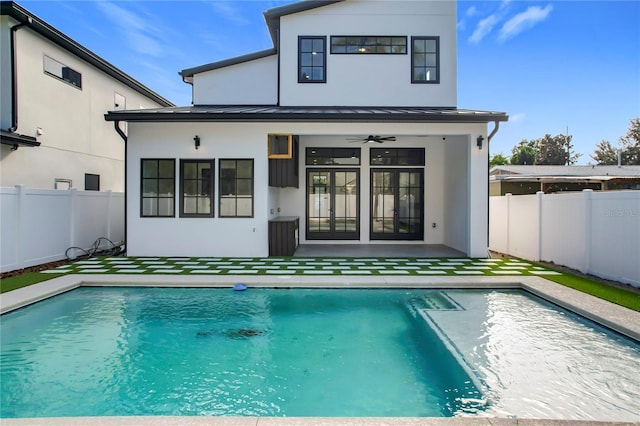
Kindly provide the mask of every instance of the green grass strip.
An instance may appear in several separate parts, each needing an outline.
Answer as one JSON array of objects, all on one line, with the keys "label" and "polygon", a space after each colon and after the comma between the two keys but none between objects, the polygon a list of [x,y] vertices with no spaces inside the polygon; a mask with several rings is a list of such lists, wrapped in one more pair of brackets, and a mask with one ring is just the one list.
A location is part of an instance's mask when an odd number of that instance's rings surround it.
[{"label": "green grass strip", "polygon": [[27,273],[11,277],[0,280],[0,294],[17,289],[38,283],[65,275],[64,273],[57,274],[33,272],[31,273]]}]

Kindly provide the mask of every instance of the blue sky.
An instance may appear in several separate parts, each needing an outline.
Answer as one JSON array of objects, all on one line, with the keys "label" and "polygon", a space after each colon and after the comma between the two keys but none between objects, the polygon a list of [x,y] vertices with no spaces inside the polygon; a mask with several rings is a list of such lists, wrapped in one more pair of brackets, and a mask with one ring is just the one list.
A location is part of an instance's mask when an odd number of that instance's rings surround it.
[{"label": "blue sky", "polygon": [[[458,1],[458,108],[504,111],[510,115],[510,122],[502,124],[491,144],[491,154],[503,153],[508,156],[513,146],[523,139],[536,139],[548,134],[573,134],[574,151],[583,154],[578,163],[587,164],[597,143],[604,139],[616,144],[619,137],[626,133],[631,119],[640,115],[640,0],[622,1],[584,1],[562,0],[550,1],[495,0],[493,1]],[[178,72],[186,68],[273,47],[262,14],[267,9],[293,2],[289,0],[131,1],[98,1],[18,0],[20,4],[67,35],[178,105],[190,105],[192,87],[182,82]]]}]

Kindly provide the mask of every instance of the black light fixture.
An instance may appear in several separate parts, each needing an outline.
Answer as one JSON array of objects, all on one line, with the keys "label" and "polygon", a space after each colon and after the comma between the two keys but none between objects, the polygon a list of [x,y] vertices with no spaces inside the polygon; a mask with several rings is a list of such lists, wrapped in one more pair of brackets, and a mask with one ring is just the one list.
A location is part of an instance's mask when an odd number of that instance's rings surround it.
[{"label": "black light fixture", "polygon": [[200,145],[200,139],[198,135],[197,135],[193,138],[195,145],[195,146],[196,151],[199,147]]},{"label": "black light fixture", "polygon": [[478,149],[482,150],[482,146],[484,139],[482,135],[479,135],[477,139],[477,143]]}]

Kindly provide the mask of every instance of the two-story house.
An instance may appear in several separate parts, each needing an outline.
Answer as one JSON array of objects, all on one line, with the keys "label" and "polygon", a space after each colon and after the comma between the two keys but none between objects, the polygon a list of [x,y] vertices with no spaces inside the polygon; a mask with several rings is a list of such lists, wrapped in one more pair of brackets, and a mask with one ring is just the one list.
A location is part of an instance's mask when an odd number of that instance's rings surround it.
[{"label": "two-story house", "polygon": [[124,146],[121,138],[114,132],[112,123],[104,122],[104,113],[111,110],[168,107],[173,104],[14,2],[3,0],[0,4],[0,99],[1,185],[7,187],[21,184],[31,188],[48,189],[67,189],[71,187],[86,190],[124,191]]},{"label": "two-story house", "polygon": [[127,246],[129,255],[196,256],[258,256],[291,254],[296,231],[301,244],[395,244],[445,245],[469,256],[482,257],[487,255],[488,203],[488,123],[493,122],[492,134],[507,117],[504,113],[457,109],[456,1],[366,1],[300,1],[264,12],[274,48],[181,71],[182,80],[193,86],[193,106],[110,112],[105,118],[121,127],[128,122],[127,155]]}]

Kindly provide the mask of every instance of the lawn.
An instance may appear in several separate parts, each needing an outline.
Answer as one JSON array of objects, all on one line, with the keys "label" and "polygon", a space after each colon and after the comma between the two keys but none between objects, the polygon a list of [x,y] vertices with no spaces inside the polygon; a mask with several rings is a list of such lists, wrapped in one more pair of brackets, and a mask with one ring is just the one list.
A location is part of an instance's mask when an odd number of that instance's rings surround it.
[{"label": "lawn", "polygon": [[[614,286],[547,266],[542,266],[517,259],[490,259],[484,266],[478,267],[473,271],[472,262],[477,262],[469,259],[456,261],[452,259],[434,259],[418,267],[412,265],[421,264],[409,261],[393,263],[394,259],[381,259],[377,262],[362,262],[357,259],[349,259],[345,264],[360,265],[401,265],[399,266],[384,266],[383,271],[377,270],[354,270],[352,275],[385,274],[385,268],[407,269],[404,273],[416,276],[425,271],[450,275],[473,272],[477,274],[492,275],[500,268],[503,276],[509,273],[511,267],[513,275],[527,275],[544,274],[543,278],[628,308],[640,312],[640,293]],[[253,265],[260,263],[265,265],[253,275],[267,275],[272,272],[287,274],[293,273],[302,274],[307,266],[300,267],[295,271],[286,270],[293,259],[276,259],[235,259],[220,259],[216,262],[197,261],[168,259],[148,263],[166,263],[156,268],[180,268],[177,274],[188,274],[197,272],[186,264],[192,264],[192,268],[201,268],[203,264],[214,264],[209,271],[221,275],[233,275],[242,264]],[[0,280],[0,293],[6,292],[61,276],[70,273],[82,273],[82,262],[65,266],[56,274],[57,269],[44,272],[36,272],[26,273]],[[167,271],[154,269],[138,259],[122,258],[115,260],[107,258],[94,260],[104,273],[124,273],[128,271],[114,268],[124,268],[124,262],[131,262],[127,267],[142,268],[141,274],[149,274]],[[342,273],[339,266],[341,262],[330,259],[318,259],[314,262],[316,270],[329,270],[332,276]],[[528,265],[532,266],[530,268],[508,265]],[[304,260],[298,260],[298,265],[305,265]],[[453,267],[441,265],[458,265]]]}]

